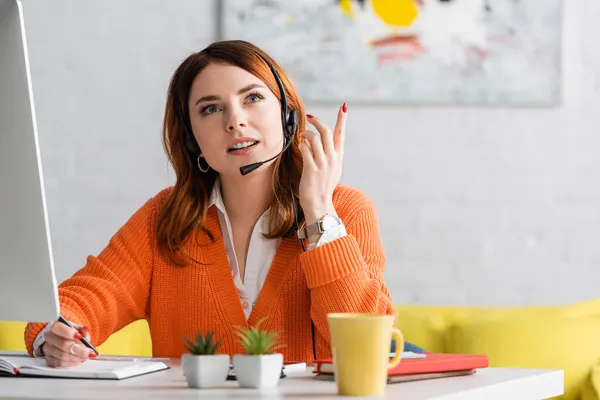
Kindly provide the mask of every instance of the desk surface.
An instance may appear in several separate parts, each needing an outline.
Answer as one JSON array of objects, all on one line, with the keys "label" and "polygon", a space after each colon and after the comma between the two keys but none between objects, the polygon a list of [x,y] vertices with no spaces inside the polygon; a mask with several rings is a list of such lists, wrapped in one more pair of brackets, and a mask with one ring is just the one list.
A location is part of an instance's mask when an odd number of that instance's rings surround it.
[{"label": "desk surface", "polygon": [[[294,373],[281,380],[276,388],[263,390],[240,388],[236,381],[228,381],[223,388],[209,389],[192,389],[188,388],[178,361],[175,359],[171,369],[119,381],[10,377],[0,377],[0,398],[37,399],[57,400],[61,399],[108,399],[112,400],[183,399],[202,397],[213,399],[235,398],[239,399],[270,398],[291,398],[295,400],[308,399],[312,400],[337,398],[335,382],[318,381],[314,379],[310,368]],[[564,373],[558,370],[508,369],[488,368],[479,370],[475,375],[393,384],[388,385],[385,398],[408,400],[434,399],[438,400],[505,399],[517,400],[542,399],[563,394]]]}]

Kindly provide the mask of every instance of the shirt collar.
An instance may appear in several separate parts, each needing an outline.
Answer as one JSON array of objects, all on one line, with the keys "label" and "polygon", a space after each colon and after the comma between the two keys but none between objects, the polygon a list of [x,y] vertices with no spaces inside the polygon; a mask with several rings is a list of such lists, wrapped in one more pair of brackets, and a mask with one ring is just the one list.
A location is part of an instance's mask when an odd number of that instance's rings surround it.
[{"label": "shirt collar", "polygon": [[[221,193],[221,187],[219,178],[217,177],[213,186],[208,207],[215,206],[222,214],[228,218],[228,216],[223,200]],[[269,210],[268,208],[262,216],[261,216],[259,220],[268,221],[269,214]]]},{"label": "shirt collar", "polygon": [[210,200],[208,206],[210,207],[214,205],[215,206],[216,206],[219,211],[225,215],[227,214],[225,208],[223,200],[221,194],[220,185],[220,181],[218,177],[217,178],[214,183],[210,198]]}]

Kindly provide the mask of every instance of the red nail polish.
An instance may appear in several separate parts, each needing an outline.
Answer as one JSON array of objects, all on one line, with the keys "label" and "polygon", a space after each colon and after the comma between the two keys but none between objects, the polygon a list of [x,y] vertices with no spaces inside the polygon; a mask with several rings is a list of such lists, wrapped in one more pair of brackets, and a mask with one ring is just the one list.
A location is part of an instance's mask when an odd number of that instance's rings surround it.
[{"label": "red nail polish", "polygon": [[306,114],[307,118],[314,118],[314,116],[310,114]]},{"label": "red nail polish", "polygon": [[345,101],[342,107],[342,110],[345,114],[347,111],[347,104]]},{"label": "red nail polish", "polygon": [[93,351],[90,351],[89,356],[91,358],[95,358],[99,355]]},{"label": "red nail polish", "polygon": [[74,338],[79,340],[83,338],[83,336],[80,332],[76,332],[74,335]]}]

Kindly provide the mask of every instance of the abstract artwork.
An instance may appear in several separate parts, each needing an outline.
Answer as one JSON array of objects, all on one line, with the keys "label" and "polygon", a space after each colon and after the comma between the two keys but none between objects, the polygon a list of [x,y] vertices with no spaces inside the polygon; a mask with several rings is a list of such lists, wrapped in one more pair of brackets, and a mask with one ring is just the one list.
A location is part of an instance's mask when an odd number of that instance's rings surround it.
[{"label": "abstract artwork", "polygon": [[561,0],[247,0],[227,0],[222,5],[221,26],[224,39],[245,39],[264,49],[281,64],[292,78],[305,101],[318,102],[337,102],[348,101],[366,103],[532,105],[555,105],[560,97],[560,64],[562,8]]}]

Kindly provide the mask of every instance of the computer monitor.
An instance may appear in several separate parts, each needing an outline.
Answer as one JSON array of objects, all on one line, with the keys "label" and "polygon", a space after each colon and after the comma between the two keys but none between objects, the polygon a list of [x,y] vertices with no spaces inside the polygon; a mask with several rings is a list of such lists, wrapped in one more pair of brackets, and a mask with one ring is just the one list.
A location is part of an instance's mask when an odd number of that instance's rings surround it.
[{"label": "computer monitor", "polygon": [[59,314],[59,305],[47,211],[30,70],[22,6],[19,0],[0,0],[0,321],[55,321]]}]

